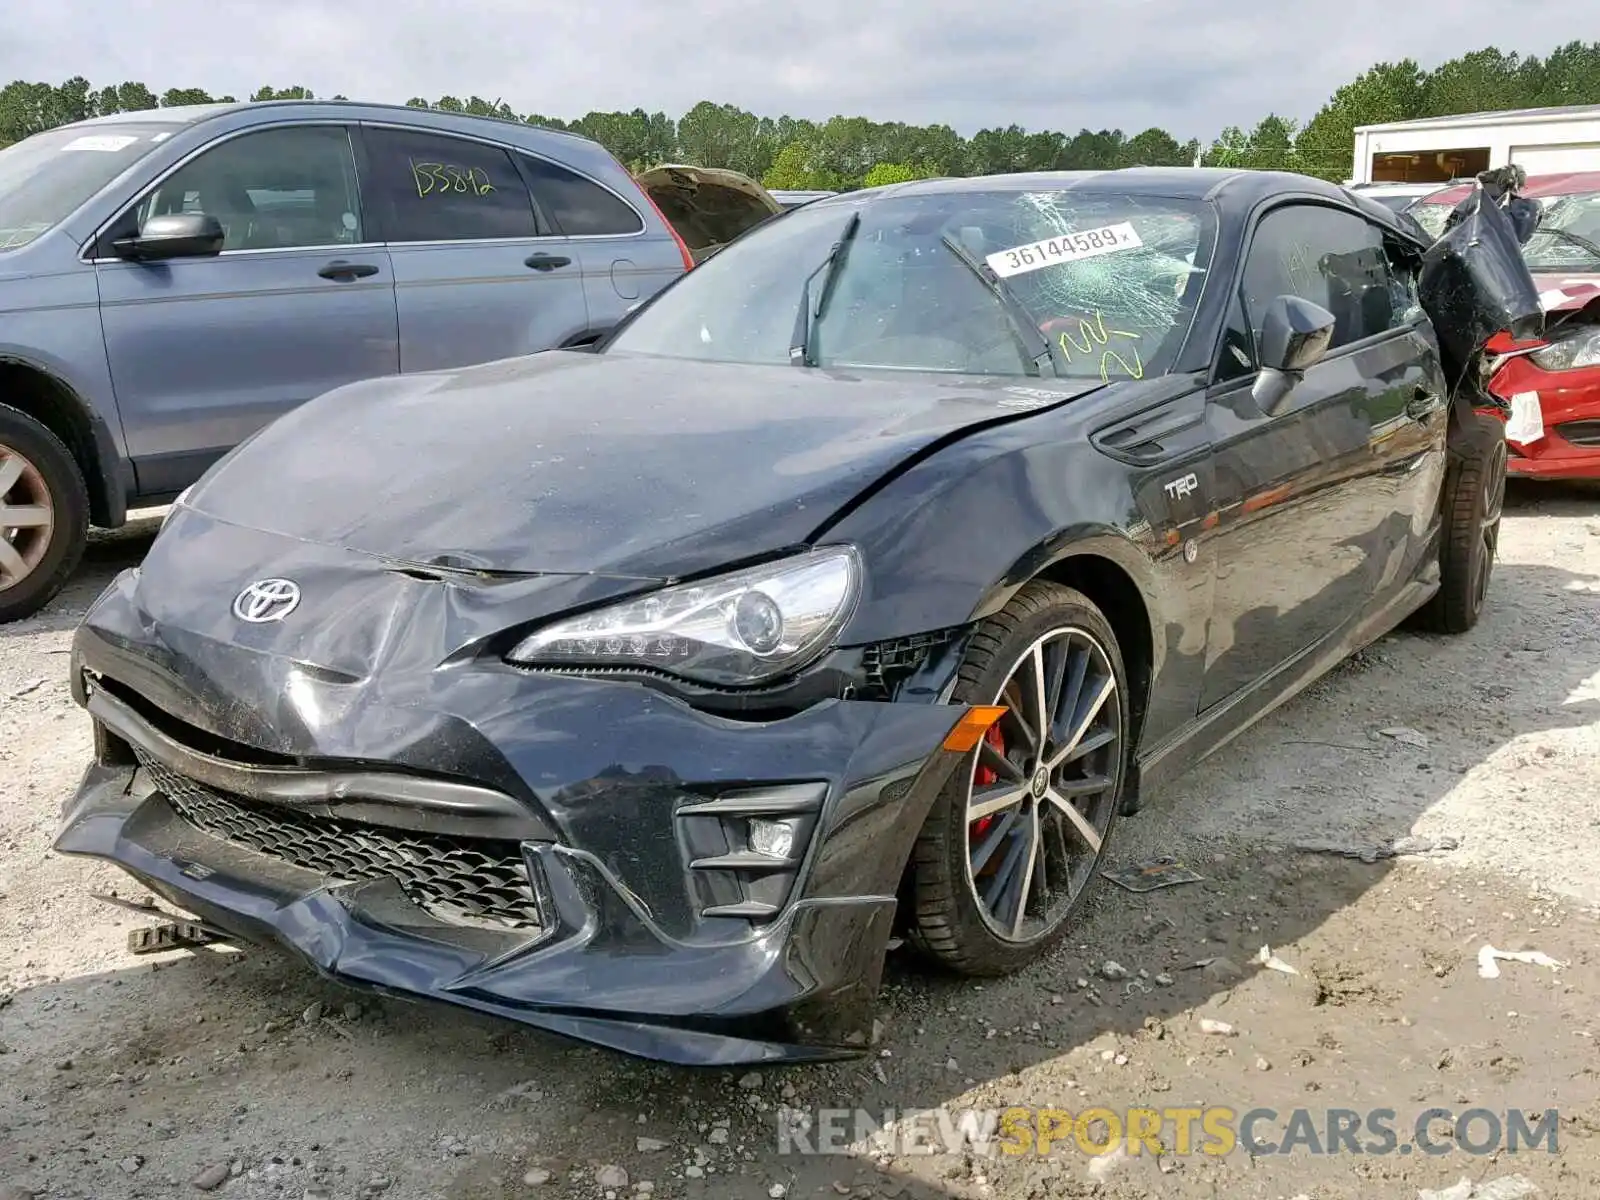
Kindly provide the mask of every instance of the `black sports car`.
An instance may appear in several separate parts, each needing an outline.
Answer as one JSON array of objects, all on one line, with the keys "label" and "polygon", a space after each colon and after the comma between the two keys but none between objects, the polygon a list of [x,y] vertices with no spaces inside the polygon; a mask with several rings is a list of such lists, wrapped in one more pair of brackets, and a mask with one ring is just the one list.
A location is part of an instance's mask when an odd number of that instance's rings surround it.
[{"label": "black sports car", "polygon": [[1061,935],[1138,790],[1206,754],[1409,613],[1443,631],[1472,627],[1483,604],[1498,532],[1506,446],[1473,367],[1490,325],[1536,319],[1538,300],[1495,192],[1433,249],[1385,208],[1309,178],[1272,173],[1140,169],[922,182],[819,200],[737,241],[631,316],[603,346],[342,387],[283,418],[231,454],[175,506],[141,568],[122,573],[88,614],[74,641],[72,687],[94,720],[97,756],[65,812],[57,849],[116,861],[166,900],[239,938],[281,942],[336,979],[460,1004],[640,1055],[703,1064],[848,1055],[869,1044],[882,961],[897,928],[937,961],[976,975],[1026,964]]}]

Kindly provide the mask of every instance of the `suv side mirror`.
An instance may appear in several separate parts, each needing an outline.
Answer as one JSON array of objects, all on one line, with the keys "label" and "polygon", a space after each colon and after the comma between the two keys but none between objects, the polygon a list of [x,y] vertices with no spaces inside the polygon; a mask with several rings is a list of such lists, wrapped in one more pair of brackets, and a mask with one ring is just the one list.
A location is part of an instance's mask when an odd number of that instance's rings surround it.
[{"label": "suv side mirror", "polygon": [[1337,319],[1325,309],[1300,297],[1281,294],[1270,302],[1264,314],[1260,347],[1261,369],[1252,388],[1252,395],[1262,412],[1275,417],[1306,371],[1324,357],[1330,345]]},{"label": "suv side mirror", "polygon": [[226,233],[217,217],[202,213],[179,213],[151,217],[142,226],[137,236],[117,239],[111,247],[120,257],[140,261],[155,261],[179,258],[215,256],[222,251]]}]

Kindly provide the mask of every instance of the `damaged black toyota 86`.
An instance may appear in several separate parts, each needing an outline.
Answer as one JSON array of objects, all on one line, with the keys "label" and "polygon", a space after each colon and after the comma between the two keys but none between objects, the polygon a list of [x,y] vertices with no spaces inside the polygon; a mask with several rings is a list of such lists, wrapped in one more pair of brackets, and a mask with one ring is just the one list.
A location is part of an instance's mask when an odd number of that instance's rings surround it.
[{"label": "damaged black toyota 86", "polygon": [[1498,328],[1536,322],[1539,302],[1518,251],[1513,194],[1484,185],[1437,244],[1380,206],[1309,178],[1253,171],[1133,170],[928,181],[826,198],[752,231],[639,309],[599,347],[347,385],[281,418],[222,460],[172,510],[142,565],[115,579],[75,635],[71,686],[95,724],[95,759],[65,810],[56,848],[116,862],[163,899],[231,938],[281,944],[340,982],[465,1006],[635,1054],[696,1065],[836,1057],[867,1047],[887,945],[901,935],[935,962],[970,976],[1010,972],[1039,957],[1068,927],[1138,791],[1211,751],[1347,655],[1409,617],[1440,631],[1468,630],[1482,610],[1497,539],[1506,452],[1497,401],[1482,390],[1478,348]]}]

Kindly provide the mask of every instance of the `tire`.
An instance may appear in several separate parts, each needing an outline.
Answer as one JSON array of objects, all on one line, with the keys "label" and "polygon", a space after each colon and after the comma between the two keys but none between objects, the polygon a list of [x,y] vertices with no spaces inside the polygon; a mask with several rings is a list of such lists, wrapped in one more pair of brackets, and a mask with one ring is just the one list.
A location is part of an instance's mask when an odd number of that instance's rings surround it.
[{"label": "tire", "polygon": [[[1065,933],[1097,873],[1121,806],[1128,773],[1130,728],[1125,667],[1113,632],[1099,609],[1082,592],[1036,581],[1023,587],[1005,608],[979,626],[960,669],[952,700],[972,704],[1008,704],[1010,708],[935,800],[912,852],[910,941],[925,955],[962,975],[1007,975],[1040,957]],[[1054,713],[1041,755],[1025,735],[1039,706],[1033,684],[1037,662],[1044,662],[1045,710]],[[1028,795],[1013,807],[985,812],[1019,787]],[[1026,873],[1027,887],[1017,884],[1015,870],[1038,855],[1043,866]],[[1044,765],[1047,792],[1038,777],[1044,759],[1068,753],[1054,772]],[[1096,845],[1065,812],[1074,807],[1099,841]],[[1108,684],[1111,692],[1094,705]],[[1000,774],[1005,763],[1014,775]]]},{"label": "tire", "polygon": [[89,503],[85,481],[70,451],[49,429],[15,408],[0,403],[0,542],[0,625],[34,615],[58,594],[81,560],[87,539]]},{"label": "tire", "polygon": [[1417,614],[1416,626],[1429,632],[1459,634],[1472,630],[1482,615],[1496,555],[1505,493],[1507,454],[1503,425],[1492,418],[1476,416],[1474,427],[1461,436],[1459,447],[1451,450],[1442,495],[1443,524],[1440,560],[1441,588]]}]

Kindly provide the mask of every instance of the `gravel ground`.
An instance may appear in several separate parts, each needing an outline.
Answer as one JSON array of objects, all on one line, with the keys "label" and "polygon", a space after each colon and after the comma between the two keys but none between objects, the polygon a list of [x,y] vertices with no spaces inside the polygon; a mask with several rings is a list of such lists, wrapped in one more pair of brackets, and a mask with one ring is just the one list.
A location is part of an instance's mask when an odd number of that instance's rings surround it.
[{"label": "gravel ground", "polygon": [[[1115,860],[1174,853],[1203,873],[1205,881],[1134,897],[1103,882],[1069,944],[1023,975],[978,986],[931,976],[897,953],[886,978],[882,1056],[848,1064],[747,1074],[657,1068],[449,1010],[356,996],[265,950],[128,955],[125,936],[145,920],[91,899],[94,890],[138,894],[119,873],[47,853],[57,814],[89,753],[88,720],[70,704],[63,678],[71,629],[112,572],[139,560],[156,518],[97,540],[79,580],[44,615],[0,630],[0,1198],[219,1196],[239,1198],[761,1197],[806,1196],[1191,1198],[1477,1200],[1600,1195],[1600,957],[1595,952],[1600,879],[1591,868],[1600,800],[1600,493],[1549,489],[1512,491],[1489,615],[1467,638],[1391,635],[1199,767],[1118,830]],[[1226,1106],[1247,1109],[1395,1109],[1404,1143],[1414,1114],[1428,1107],[1561,1110],[1558,1153],[1422,1154],[1092,1156],[1069,1144],[1043,1155],[922,1154],[865,1144],[849,1155],[779,1154],[776,1113],[782,1105],[914,1109]],[[1411,834],[1459,839],[1457,848],[1375,862],[1296,849],[1310,843],[1357,847]],[[1513,961],[1481,979],[1476,955],[1483,944],[1548,952],[1562,968]],[[1256,963],[1263,944],[1298,975]]]}]

